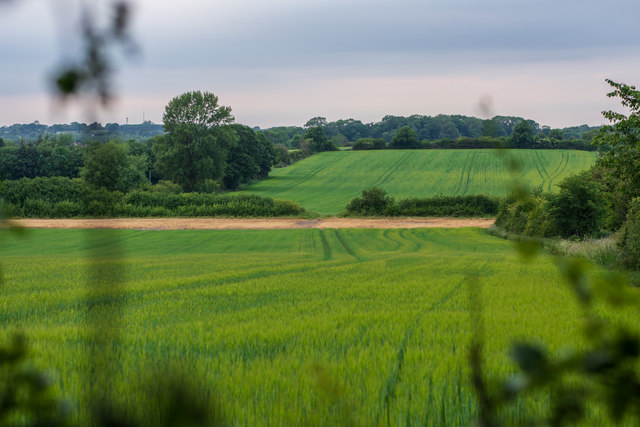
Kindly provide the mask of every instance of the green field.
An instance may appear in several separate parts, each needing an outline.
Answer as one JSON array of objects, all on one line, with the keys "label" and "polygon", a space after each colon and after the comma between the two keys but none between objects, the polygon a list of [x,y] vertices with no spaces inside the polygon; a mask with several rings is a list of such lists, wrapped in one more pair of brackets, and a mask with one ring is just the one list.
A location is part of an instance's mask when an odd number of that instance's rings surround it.
[{"label": "green field", "polygon": [[[26,237],[4,236],[1,259],[5,279],[2,294],[2,341],[16,328],[25,331],[34,350],[35,363],[52,374],[56,389],[73,402],[75,422],[83,422],[87,378],[94,378],[139,411],[154,411],[154,404],[133,396],[135,381],[157,368],[165,378],[175,365],[205,391],[201,396],[217,401],[227,421],[232,425],[384,425],[469,425],[477,409],[469,384],[468,347],[471,335],[468,287],[481,288],[487,334],[487,371],[504,376],[513,369],[507,355],[510,341],[523,336],[548,343],[553,350],[580,344],[580,311],[567,288],[560,282],[555,265],[543,256],[537,264],[522,264],[509,242],[490,236],[480,229],[454,229],[336,230],[302,229],[273,231],[132,231],[30,230]],[[509,415],[512,425],[521,421],[522,411],[542,411],[549,405],[547,396],[534,401],[520,402]],[[87,377],[92,361],[87,355],[104,353],[100,341],[108,341],[106,353],[113,364]],[[91,334],[89,313],[101,313],[107,320],[102,333]],[[99,276],[102,290],[89,296],[85,284]],[[126,285],[118,287],[108,279],[124,278]],[[630,321],[635,313],[619,315]]]},{"label": "green field", "polygon": [[[342,211],[351,199],[360,195],[362,190],[374,186],[381,187],[395,198],[428,197],[440,195],[461,195],[480,194],[503,196],[510,190],[510,175],[502,159],[495,150],[398,150],[330,152],[318,154],[285,168],[273,170],[267,179],[245,188],[247,192],[297,202],[309,211],[325,214],[336,214]],[[523,177],[532,187],[541,186],[546,191],[553,191],[555,186],[566,177],[588,168],[595,162],[596,154],[592,152],[568,150],[510,150],[511,155],[521,162]]]}]

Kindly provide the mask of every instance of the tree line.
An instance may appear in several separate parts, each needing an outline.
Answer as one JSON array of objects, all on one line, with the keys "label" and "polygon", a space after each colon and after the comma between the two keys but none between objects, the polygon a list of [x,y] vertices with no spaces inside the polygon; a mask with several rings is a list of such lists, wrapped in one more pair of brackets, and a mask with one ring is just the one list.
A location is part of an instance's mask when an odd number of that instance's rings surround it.
[{"label": "tree line", "polygon": [[[380,122],[364,123],[359,120],[349,119],[330,122],[323,117],[311,118],[303,127],[291,126],[284,126],[261,130],[275,144],[281,144],[289,148],[301,148],[301,142],[305,140],[309,129],[320,127],[333,146],[353,146],[358,149],[395,148],[392,143],[393,139],[401,129],[408,128],[414,133],[420,148],[473,148],[468,145],[479,144],[495,146],[511,142],[512,136],[516,134],[514,148],[566,148],[589,149],[593,138],[598,128],[585,125],[556,129],[540,125],[532,120],[508,116],[496,116],[491,119],[483,120],[478,118],[459,115],[440,115],[434,116],[414,115],[407,117],[386,115]],[[367,148],[373,144],[376,148]]]},{"label": "tree line", "polygon": [[88,184],[96,188],[124,192],[158,183],[163,180],[172,182],[187,192],[212,192],[237,189],[241,185],[266,177],[272,167],[289,161],[288,153],[276,149],[264,135],[246,126],[234,123],[228,107],[219,107],[215,96],[209,93],[191,92],[174,98],[167,107],[164,118],[164,133],[141,141],[133,140],[112,139],[106,142],[95,140],[86,143],[75,141],[73,134],[47,134],[29,142],[0,141],[0,177],[7,180],[17,180],[22,178],[53,177],[81,178]]},{"label": "tree line", "polygon": [[107,123],[105,126],[98,122],[94,122],[89,124],[74,122],[67,124],[61,124],[47,125],[34,121],[33,123],[25,124],[15,124],[0,127],[0,140],[17,142],[24,141],[39,141],[43,139],[70,133],[74,141],[79,142],[93,141],[97,140],[104,141],[115,138],[129,140],[142,140],[165,133],[162,124],[156,124],[149,121],[137,124],[129,124]]}]

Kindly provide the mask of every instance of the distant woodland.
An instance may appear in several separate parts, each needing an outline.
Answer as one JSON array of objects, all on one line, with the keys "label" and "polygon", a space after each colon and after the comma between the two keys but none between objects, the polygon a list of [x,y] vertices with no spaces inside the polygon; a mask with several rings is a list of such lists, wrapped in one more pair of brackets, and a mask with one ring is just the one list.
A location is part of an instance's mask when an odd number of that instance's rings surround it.
[{"label": "distant woodland", "polygon": [[[386,115],[380,122],[368,123],[353,119],[339,120],[331,122],[322,117],[316,117],[309,120],[304,127],[294,126],[280,126],[266,129],[254,128],[254,130],[263,132],[273,144],[282,144],[290,148],[298,148],[308,129],[314,127],[322,127],[326,137],[334,142],[337,146],[352,145],[360,139],[372,138],[381,139],[389,143],[400,128],[407,126],[414,130],[419,141],[440,142],[469,138],[477,139],[482,137],[507,138],[512,135],[516,126],[523,121],[529,124],[532,134],[540,140],[573,141],[577,144],[589,145],[597,128],[584,125],[555,129],[519,117],[505,116],[497,116],[489,120],[459,115],[442,115],[432,116],[414,115],[407,117]],[[0,138],[7,142],[36,142],[48,135],[71,134],[75,142],[104,141],[116,138],[127,140],[143,140],[165,133],[162,124],[156,124],[149,121],[138,124],[127,124],[109,123],[105,125],[96,122],[89,124],[79,123],[47,125],[36,122],[28,124],[16,124],[0,127]]]},{"label": "distant woodland", "polygon": [[[318,152],[349,148],[355,150],[388,149],[471,148],[553,148],[595,150],[596,146],[591,143],[598,129],[585,125],[555,130],[518,117],[497,116],[487,120],[459,115],[413,116],[385,116],[380,122],[366,123],[352,119],[330,122],[322,117],[311,118],[303,127],[292,126],[263,129],[234,124],[227,107],[216,107],[211,114],[223,112],[229,116],[212,126],[201,125],[207,131],[198,137],[198,124],[189,123],[189,128],[169,128],[166,112],[163,125],[148,121],[140,124],[95,123],[87,124],[80,123],[44,125],[37,122],[0,127],[0,179],[11,180],[42,177],[82,178],[98,187],[126,192],[139,187],[164,181],[175,184],[184,191],[216,192],[236,189],[246,184],[266,177],[272,167],[282,167]],[[176,153],[176,148],[190,146],[189,153]],[[204,138],[201,143],[193,142],[200,137]],[[197,159],[209,159],[205,163]],[[177,109],[183,112],[184,105]]]}]

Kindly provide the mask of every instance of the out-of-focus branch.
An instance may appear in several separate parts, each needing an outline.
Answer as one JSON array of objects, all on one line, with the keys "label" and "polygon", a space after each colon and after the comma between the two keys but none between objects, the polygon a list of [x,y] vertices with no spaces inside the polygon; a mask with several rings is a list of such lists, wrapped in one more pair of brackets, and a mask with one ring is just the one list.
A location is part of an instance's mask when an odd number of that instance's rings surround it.
[{"label": "out-of-focus branch", "polygon": [[81,56],[77,61],[63,64],[53,76],[54,93],[64,101],[75,97],[88,96],[104,106],[110,103],[113,97],[112,80],[114,72],[112,52],[119,48],[128,54],[136,51],[136,47],[128,32],[131,14],[129,2],[123,0],[109,1],[108,8],[110,14],[109,18],[105,24],[101,24],[100,16],[97,10],[100,2],[90,1],[83,2],[80,17],[81,38],[83,45]]}]

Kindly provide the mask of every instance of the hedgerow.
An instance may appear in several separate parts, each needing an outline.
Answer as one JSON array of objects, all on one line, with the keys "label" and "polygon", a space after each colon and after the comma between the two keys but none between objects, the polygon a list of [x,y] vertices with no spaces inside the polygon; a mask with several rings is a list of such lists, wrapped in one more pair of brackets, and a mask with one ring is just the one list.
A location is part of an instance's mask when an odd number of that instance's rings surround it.
[{"label": "hedgerow", "polygon": [[361,196],[351,200],[344,210],[344,216],[415,216],[419,217],[434,216],[459,217],[475,217],[494,216],[498,212],[499,198],[483,195],[451,196],[440,196],[428,198],[412,198],[396,201],[383,190],[375,187],[363,191]]},{"label": "hedgerow", "polygon": [[14,181],[5,181],[1,197],[9,214],[18,217],[44,218],[105,217],[167,217],[171,216],[186,217],[202,216],[259,217],[290,216],[302,214],[305,210],[293,202],[252,195],[230,194],[180,193],[145,190],[137,190],[127,193],[90,188],[80,179],[58,178],[43,178],[25,179]]}]

